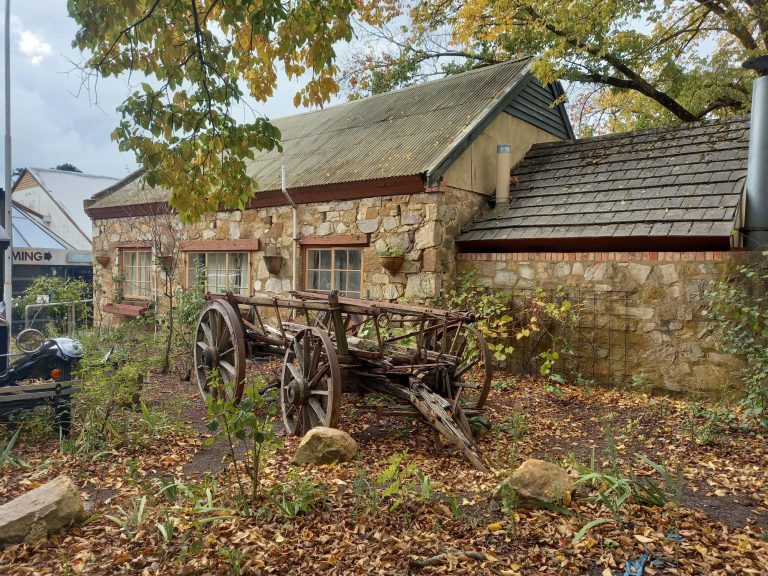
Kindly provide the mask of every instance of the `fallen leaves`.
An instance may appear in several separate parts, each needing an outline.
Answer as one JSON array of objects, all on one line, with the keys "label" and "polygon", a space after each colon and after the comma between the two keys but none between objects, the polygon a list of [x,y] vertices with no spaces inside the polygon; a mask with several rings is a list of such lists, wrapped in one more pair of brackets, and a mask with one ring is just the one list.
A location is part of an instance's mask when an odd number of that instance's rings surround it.
[{"label": "fallen leaves", "polygon": [[[283,518],[267,507],[258,520],[238,516],[197,527],[189,510],[179,510],[173,539],[165,544],[153,524],[164,520],[162,508],[154,507],[138,538],[130,538],[102,516],[130,506],[154,479],[184,477],[183,469],[201,445],[201,435],[188,430],[150,439],[138,450],[123,447],[94,458],[60,454],[55,443],[25,446],[23,456],[31,468],[0,472],[0,493],[4,501],[63,472],[72,476],[94,505],[92,520],[40,544],[12,546],[0,552],[0,574],[147,574],[227,574],[237,562],[243,574],[406,574],[460,573],[517,576],[539,574],[614,574],[646,552],[650,554],[646,574],[762,574],[768,562],[768,545],[763,538],[767,526],[768,484],[763,463],[768,460],[764,439],[736,431],[708,447],[694,443],[680,424],[685,403],[666,400],[664,418],[648,397],[602,390],[587,391],[563,385],[563,399],[546,394],[532,381],[524,381],[511,391],[490,394],[488,417],[496,431],[479,438],[480,446],[497,467],[497,474],[479,474],[450,451],[436,452],[429,429],[418,420],[375,419],[345,414],[341,424],[361,445],[360,462],[306,469],[314,484],[327,486],[325,502],[315,511],[295,518]],[[600,426],[607,416],[611,419],[621,464],[626,466],[637,451],[658,462],[680,461],[687,487],[680,507],[649,508],[628,503],[623,511],[628,522],[596,526],[574,547],[572,537],[585,523],[608,514],[606,510],[575,495],[568,503],[576,515],[570,518],[548,510],[518,510],[509,517],[490,496],[515,463],[529,457],[587,463],[594,448],[597,459],[604,459]],[[392,454],[404,450],[436,487],[431,501],[408,502],[392,514],[384,506],[364,511],[356,503],[358,468],[375,478]],[[279,484],[292,469],[290,460],[299,439],[286,437],[283,447],[265,469],[265,486]],[[230,472],[203,449],[194,457],[212,471],[219,494],[236,492]],[[525,433],[514,439],[497,428],[516,412],[526,413]],[[637,469],[638,474],[652,475],[651,469]]]}]

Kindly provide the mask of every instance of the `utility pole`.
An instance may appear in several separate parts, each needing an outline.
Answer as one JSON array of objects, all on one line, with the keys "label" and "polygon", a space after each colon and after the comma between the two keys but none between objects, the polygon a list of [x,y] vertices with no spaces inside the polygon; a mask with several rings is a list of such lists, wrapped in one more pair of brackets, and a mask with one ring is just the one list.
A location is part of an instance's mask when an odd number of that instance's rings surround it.
[{"label": "utility pole", "polygon": [[5,304],[5,316],[9,326],[9,337],[12,331],[12,256],[13,252],[12,201],[11,129],[11,113],[10,98],[11,94],[10,83],[10,6],[11,0],[6,0],[5,21],[5,151],[5,213],[4,224],[9,243],[5,251],[4,270],[3,300]]}]

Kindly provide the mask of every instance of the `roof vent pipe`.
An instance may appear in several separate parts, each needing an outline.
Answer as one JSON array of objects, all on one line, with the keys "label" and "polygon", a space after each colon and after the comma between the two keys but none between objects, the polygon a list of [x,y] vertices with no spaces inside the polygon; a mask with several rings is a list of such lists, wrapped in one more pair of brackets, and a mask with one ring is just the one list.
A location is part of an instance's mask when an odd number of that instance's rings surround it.
[{"label": "roof vent pipe", "polygon": [[745,248],[749,250],[759,250],[768,248],[768,55],[746,60],[742,66],[748,69],[756,70],[758,75],[754,80],[753,87],[746,185],[746,195],[745,218],[743,230]]},{"label": "roof vent pipe", "polygon": [[497,162],[496,185],[496,203],[509,203],[510,199],[510,180],[511,158],[511,146],[507,144],[497,145]]}]

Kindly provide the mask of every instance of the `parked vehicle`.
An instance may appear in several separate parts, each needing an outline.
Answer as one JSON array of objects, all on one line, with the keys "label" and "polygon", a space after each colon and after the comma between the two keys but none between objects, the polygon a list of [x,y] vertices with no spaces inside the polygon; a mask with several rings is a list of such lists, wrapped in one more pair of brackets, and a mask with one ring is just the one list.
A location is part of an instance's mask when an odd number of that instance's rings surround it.
[{"label": "parked vehicle", "polygon": [[[51,405],[63,434],[68,435],[71,428],[71,394],[76,388],[77,381],[72,380],[73,365],[85,354],[82,344],[77,340],[65,337],[47,338],[39,331],[32,329],[24,330],[17,336],[16,343],[21,352],[16,354],[10,352],[9,326],[4,317],[0,315],[0,356],[2,360],[0,376],[0,417],[21,409],[30,409],[40,405]],[[10,364],[9,359],[14,356],[19,356]]]}]

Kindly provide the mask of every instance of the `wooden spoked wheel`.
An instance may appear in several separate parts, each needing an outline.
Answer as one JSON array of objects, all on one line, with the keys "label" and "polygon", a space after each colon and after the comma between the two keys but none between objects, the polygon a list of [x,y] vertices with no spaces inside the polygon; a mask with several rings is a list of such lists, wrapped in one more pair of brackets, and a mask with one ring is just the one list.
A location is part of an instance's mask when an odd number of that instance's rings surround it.
[{"label": "wooden spoked wheel", "polygon": [[222,400],[232,400],[239,403],[243,393],[245,373],[245,348],[243,328],[237,313],[228,302],[221,300],[214,300],[207,303],[199,318],[195,334],[194,350],[193,354],[198,385],[204,400],[210,396]]},{"label": "wooden spoked wheel", "polygon": [[302,436],[312,428],[317,426],[336,427],[339,420],[341,393],[341,372],[334,346],[326,331],[316,327],[307,327],[297,333],[285,353],[280,391],[280,401],[286,433]]},{"label": "wooden spoked wheel", "polygon": [[[458,363],[450,376],[451,382],[451,394],[453,398],[459,397],[464,408],[473,409],[479,409],[483,407],[486,401],[491,385],[493,369],[491,352],[484,338],[474,327],[463,325],[446,332],[447,341],[444,353],[457,357]],[[435,344],[438,351],[442,350],[442,343],[440,338]]]}]

